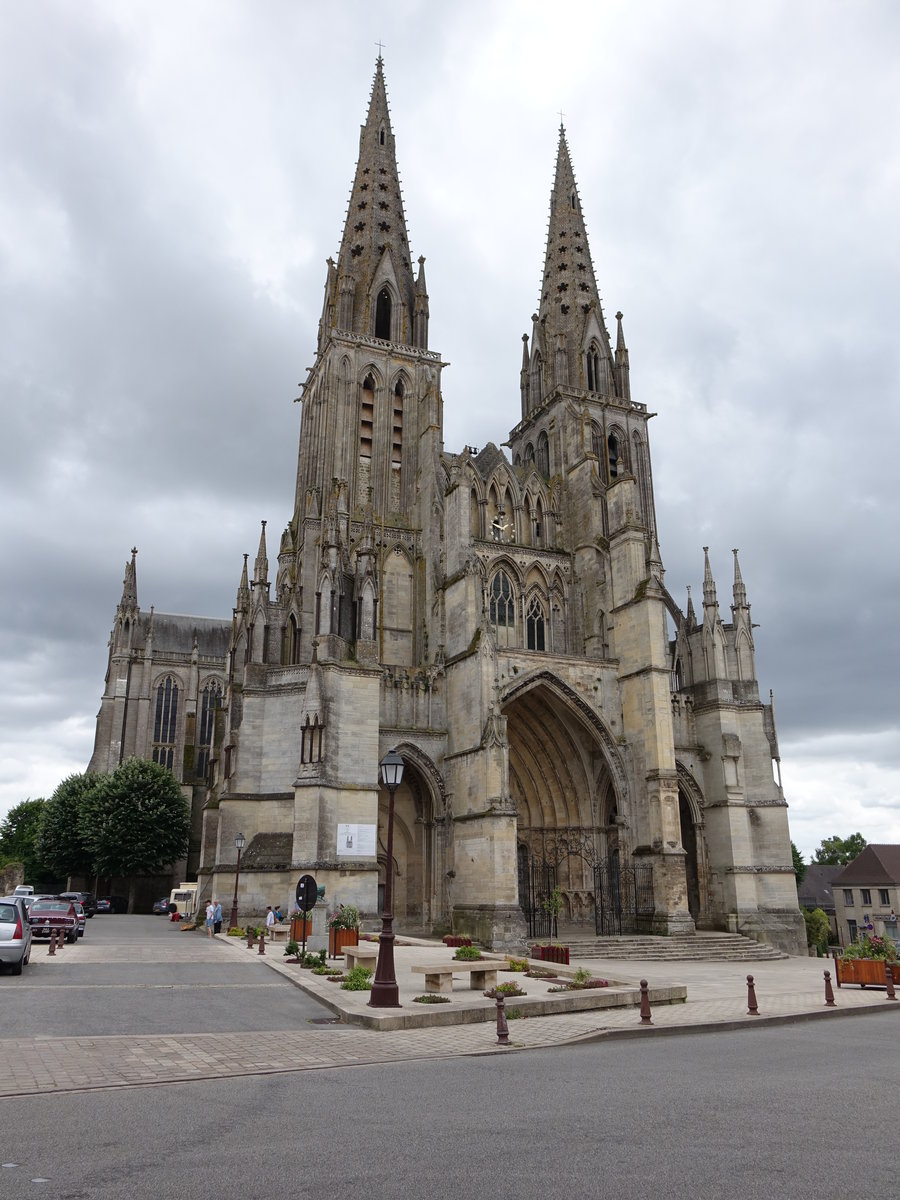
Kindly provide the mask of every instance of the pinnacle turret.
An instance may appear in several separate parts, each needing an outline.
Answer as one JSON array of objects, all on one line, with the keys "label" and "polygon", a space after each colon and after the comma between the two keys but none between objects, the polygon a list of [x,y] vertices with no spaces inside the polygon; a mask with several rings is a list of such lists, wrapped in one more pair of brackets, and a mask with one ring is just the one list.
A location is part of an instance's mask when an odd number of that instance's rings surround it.
[{"label": "pinnacle turret", "polygon": [[124,612],[131,610],[137,612],[139,608],[137,594],[136,571],[136,562],[137,548],[133,547],[131,553],[131,560],[125,564],[125,573],[123,581],[123,591],[119,606],[120,610]]},{"label": "pinnacle turret", "polygon": [[703,592],[703,602],[705,610],[709,608],[717,609],[717,600],[716,587],[711,570],[709,555],[709,547],[704,545],[704,569]]},{"label": "pinnacle turret", "polygon": [[697,627],[696,615],[691,592],[691,586],[687,584],[687,594],[686,623],[688,631],[694,631]]},{"label": "pinnacle turret", "polygon": [[261,531],[259,545],[255,562],[253,582],[254,586],[266,586],[268,583],[268,563],[265,532],[266,526],[266,520],[261,520]]},{"label": "pinnacle turret", "polygon": [[359,154],[331,294],[337,293],[333,319],[339,330],[372,335],[384,340],[408,343],[413,341],[413,321],[416,311],[416,285],[414,281],[381,56],[378,57],[366,121],[361,128]]},{"label": "pinnacle turret", "polygon": [[246,552],[243,556],[243,566],[242,573],[236,597],[236,611],[249,609],[250,591],[248,573],[248,562],[249,556]]},{"label": "pinnacle turret", "polygon": [[746,589],[741,574],[738,556],[738,549],[733,549],[734,564],[733,602],[735,608],[740,608],[747,607]]}]

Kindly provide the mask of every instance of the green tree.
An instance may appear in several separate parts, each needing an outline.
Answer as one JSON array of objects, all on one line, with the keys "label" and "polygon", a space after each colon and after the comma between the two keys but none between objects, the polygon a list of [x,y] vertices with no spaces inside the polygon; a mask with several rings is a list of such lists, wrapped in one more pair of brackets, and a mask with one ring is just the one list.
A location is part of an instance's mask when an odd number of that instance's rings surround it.
[{"label": "green tree", "polygon": [[103,776],[95,774],[77,773],[68,777],[59,784],[50,798],[43,806],[35,848],[44,873],[58,880],[67,880],[72,875],[90,876],[94,869],[93,859],[81,836],[80,827],[81,810],[86,797],[91,794]]},{"label": "green tree", "polygon": [[129,758],[110,775],[99,777],[98,785],[86,796],[81,812],[81,833],[100,874],[130,877],[128,911],[133,912],[137,875],[161,873],[187,853],[190,829],[190,808],[172,774],[159,764],[137,758]]},{"label": "green tree", "polygon": [[13,862],[21,862],[24,866],[26,883],[45,883],[45,874],[41,871],[35,845],[39,830],[41,817],[45,802],[42,798],[23,800],[12,808],[0,825],[0,866]]},{"label": "green tree", "polygon": [[857,857],[868,843],[861,833],[857,832],[844,839],[838,836],[826,837],[815,852],[813,861],[819,864],[834,865],[845,865]]},{"label": "green tree", "polygon": [[823,954],[827,953],[828,941],[831,929],[827,915],[821,908],[805,909],[801,909],[806,925],[808,946],[814,946]]},{"label": "green tree", "polygon": [[791,842],[792,857],[795,876],[798,885],[803,881],[808,867],[795,843]]}]

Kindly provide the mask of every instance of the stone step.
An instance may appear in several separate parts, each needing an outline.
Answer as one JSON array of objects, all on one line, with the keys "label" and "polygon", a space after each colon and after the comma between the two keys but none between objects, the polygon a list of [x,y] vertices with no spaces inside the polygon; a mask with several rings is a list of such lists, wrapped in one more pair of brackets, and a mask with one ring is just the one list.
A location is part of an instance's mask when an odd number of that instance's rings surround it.
[{"label": "stone step", "polygon": [[617,936],[592,938],[573,934],[568,938],[562,930],[558,941],[569,946],[571,958],[592,958],[685,961],[770,961],[788,959],[788,955],[775,947],[737,934],[701,932],[693,935],[653,936]]}]

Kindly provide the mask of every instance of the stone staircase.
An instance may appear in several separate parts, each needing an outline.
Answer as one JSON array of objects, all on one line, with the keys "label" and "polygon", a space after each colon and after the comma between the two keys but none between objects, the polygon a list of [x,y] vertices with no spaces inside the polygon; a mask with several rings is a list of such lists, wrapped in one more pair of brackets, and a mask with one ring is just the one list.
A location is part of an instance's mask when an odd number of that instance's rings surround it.
[{"label": "stone staircase", "polygon": [[585,937],[580,931],[567,937],[562,930],[557,941],[570,947],[570,959],[599,958],[621,960],[703,961],[722,962],[751,962],[787,959],[789,955],[769,944],[758,942],[739,934],[712,932],[666,936],[635,936]]}]

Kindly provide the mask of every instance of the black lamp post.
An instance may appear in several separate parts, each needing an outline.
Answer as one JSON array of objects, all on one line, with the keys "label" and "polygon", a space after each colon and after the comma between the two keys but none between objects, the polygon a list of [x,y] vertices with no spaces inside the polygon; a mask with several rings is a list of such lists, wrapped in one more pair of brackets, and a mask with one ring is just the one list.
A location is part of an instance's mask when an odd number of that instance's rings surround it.
[{"label": "black lamp post", "polygon": [[394,965],[394,942],[392,900],[393,860],[394,793],[401,783],[404,766],[403,759],[395,750],[390,750],[379,763],[381,783],[389,792],[384,903],[375,976],[371,991],[369,1007],[400,1007],[399,994]]},{"label": "black lamp post", "polygon": [[238,888],[241,858],[241,854],[245,844],[245,838],[243,833],[237,833],[234,843],[237,850],[237,859],[235,883],[234,895],[229,928],[235,928],[237,925],[238,913]]}]

